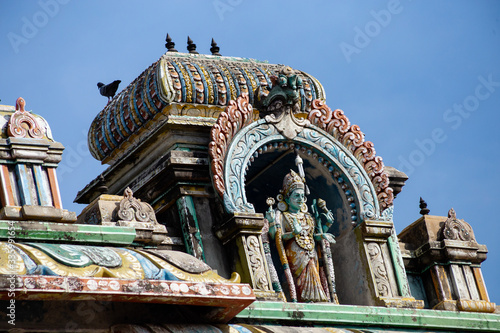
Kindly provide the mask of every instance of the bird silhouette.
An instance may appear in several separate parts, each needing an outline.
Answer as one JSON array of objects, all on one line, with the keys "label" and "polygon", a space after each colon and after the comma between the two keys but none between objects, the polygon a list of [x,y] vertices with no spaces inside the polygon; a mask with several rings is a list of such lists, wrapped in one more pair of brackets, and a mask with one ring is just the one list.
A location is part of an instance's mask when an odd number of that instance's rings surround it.
[{"label": "bird silhouette", "polygon": [[105,85],[101,82],[97,83],[97,86],[102,96],[108,97],[108,104],[110,100],[110,99],[115,96],[117,90],[119,85],[121,82],[121,80],[116,80],[112,82],[106,85]]}]

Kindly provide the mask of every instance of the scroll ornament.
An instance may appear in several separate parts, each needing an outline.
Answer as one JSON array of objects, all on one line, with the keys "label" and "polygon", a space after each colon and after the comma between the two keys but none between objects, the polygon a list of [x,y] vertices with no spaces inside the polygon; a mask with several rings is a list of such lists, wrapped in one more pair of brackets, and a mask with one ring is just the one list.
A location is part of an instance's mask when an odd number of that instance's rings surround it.
[{"label": "scroll ornament", "polygon": [[349,120],[339,108],[333,111],[321,100],[317,99],[312,102],[312,109],[309,113],[307,119],[313,124],[327,132],[349,149],[363,166],[365,170],[368,174],[377,194],[378,201],[383,210],[392,205],[394,198],[393,191],[389,184],[389,175],[385,172],[383,163],[381,157],[377,156],[372,142],[368,141],[364,141],[364,135],[361,131],[358,125],[351,125]]},{"label": "scroll ornament", "polygon": [[28,137],[36,139],[40,139],[43,138],[43,132],[35,117],[28,111],[25,110],[25,100],[20,96],[16,101],[16,110],[10,118],[8,125],[8,135],[11,137],[24,138]]},{"label": "scroll ornament", "polygon": [[157,223],[154,211],[152,207],[148,204],[144,203],[133,197],[133,193],[131,189],[127,187],[124,192],[124,198],[120,202],[120,206],[117,214],[119,218],[123,221],[143,222],[156,224]]},{"label": "scroll ornament", "polygon": [[448,219],[446,220],[442,229],[442,234],[444,239],[456,240],[465,241],[474,241],[474,237],[473,234],[472,229],[468,223],[461,219],[457,219],[456,213],[452,207],[448,213]]}]

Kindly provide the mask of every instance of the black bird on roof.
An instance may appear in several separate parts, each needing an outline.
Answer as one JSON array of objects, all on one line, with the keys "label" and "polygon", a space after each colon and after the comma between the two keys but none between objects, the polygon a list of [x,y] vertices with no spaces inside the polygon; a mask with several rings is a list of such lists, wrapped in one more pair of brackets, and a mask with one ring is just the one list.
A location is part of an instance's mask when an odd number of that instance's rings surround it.
[{"label": "black bird on roof", "polygon": [[108,97],[108,104],[111,98],[115,96],[117,90],[119,85],[121,82],[121,80],[116,80],[111,83],[106,85],[105,85],[101,82],[97,83],[97,86],[102,96]]}]

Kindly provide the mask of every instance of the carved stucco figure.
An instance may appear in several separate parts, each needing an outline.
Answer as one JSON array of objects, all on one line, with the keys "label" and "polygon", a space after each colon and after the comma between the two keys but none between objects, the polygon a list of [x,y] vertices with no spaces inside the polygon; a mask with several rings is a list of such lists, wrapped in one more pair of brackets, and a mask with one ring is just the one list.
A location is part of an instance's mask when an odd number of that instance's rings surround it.
[{"label": "carved stucco figure", "polygon": [[[305,194],[305,184],[303,178],[292,170],[284,178],[282,191],[278,196],[278,207],[275,211],[270,208],[266,215],[269,222],[269,234],[276,242],[276,246],[288,281],[291,301],[308,302],[327,302],[332,301],[338,303],[335,293],[333,267],[331,261],[328,243],[335,243],[334,236],[326,232],[333,223],[333,214],[325,208],[324,200],[317,205],[314,199],[312,209],[313,215],[308,212]],[[322,257],[325,266],[320,267],[318,257]],[[317,206],[324,208],[326,212],[320,215]],[[274,200],[267,202],[272,205]],[[323,225],[322,217],[326,220]]]}]

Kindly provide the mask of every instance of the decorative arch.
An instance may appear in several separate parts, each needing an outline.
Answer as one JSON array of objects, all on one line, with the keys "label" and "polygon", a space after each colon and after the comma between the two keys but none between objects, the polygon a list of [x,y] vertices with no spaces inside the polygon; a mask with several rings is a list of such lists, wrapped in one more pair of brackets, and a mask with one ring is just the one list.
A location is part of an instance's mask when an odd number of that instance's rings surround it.
[{"label": "decorative arch", "polygon": [[392,189],[388,187],[388,175],[384,172],[381,158],[376,156],[372,143],[364,141],[363,134],[357,125],[351,125],[341,110],[332,111],[320,100],[313,101],[313,108],[306,119],[298,120],[290,113],[288,123],[293,122],[299,129],[293,137],[283,133],[274,123],[278,121],[273,117],[253,121],[253,109],[246,94],[242,94],[236,101],[231,101],[212,129],[209,149],[212,177],[215,189],[223,200],[225,208],[228,212],[255,212],[253,205],[246,200],[245,183],[246,170],[253,159],[269,148],[279,143],[285,143],[292,149],[299,146],[324,159],[326,164],[334,166],[331,171],[333,177],[334,170],[339,170],[342,179],[349,183],[352,189],[359,215],[358,223],[367,219],[391,219],[390,209],[383,214],[383,210],[392,204]]},{"label": "decorative arch", "polygon": [[385,172],[382,157],[376,155],[373,143],[370,141],[364,141],[364,135],[361,131],[358,125],[351,125],[348,119],[340,108],[332,111],[322,100],[314,100],[312,104],[312,109],[308,115],[308,121],[324,130],[340,142],[348,149],[363,166],[363,167],[368,174],[377,193],[377,198],[383,211],[392,205],[394,198],[393,189],[389,187],[389,178],[387,173]]}]

